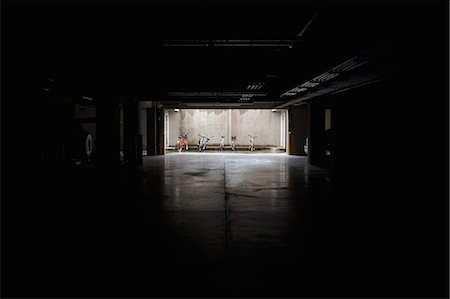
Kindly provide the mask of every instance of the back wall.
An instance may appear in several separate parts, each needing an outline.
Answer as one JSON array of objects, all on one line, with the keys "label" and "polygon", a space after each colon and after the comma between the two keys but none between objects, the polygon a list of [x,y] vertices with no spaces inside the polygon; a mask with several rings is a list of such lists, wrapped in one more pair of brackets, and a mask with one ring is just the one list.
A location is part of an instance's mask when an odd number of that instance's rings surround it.
[{"label": "back wall", "polygon": [[225,139],[225,145],[229,145],[231,141],[231,135],[237,135],[237,145],[249,145],[249,139],[248,135],[257,136],[255,140],[256,145],[265,146],[281,146],[281,114],[285,114],[285,110],[279,110],[273,113],[271,109],[180,109],[178,113],[172,110],[165,110],[168,117],[168,130],[165,131],[169,134],[169,146],[175,146],[178,136],[189,131],[188,137],[189,145],[197,145],[198,141],[198,134],[207,134],[211,139],[209,143],[211,145],[219,144],[220,140],[219,133],[223,135],[229,134]]}]

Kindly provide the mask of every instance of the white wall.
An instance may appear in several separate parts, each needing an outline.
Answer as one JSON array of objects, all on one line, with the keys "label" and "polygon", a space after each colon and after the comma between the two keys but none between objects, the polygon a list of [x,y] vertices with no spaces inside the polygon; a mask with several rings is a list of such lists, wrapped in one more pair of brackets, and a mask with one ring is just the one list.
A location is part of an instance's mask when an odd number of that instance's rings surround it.
[{"label": "white wall", "polygon": [[171,110],[166,111],[169,117],[169,143],[171,147],[175,145],[179,135],[189,131],[188,138],[190,145],[196,145],[198,141],[198,134],[207,134],[211,139],[209,144],[214,145],[220,142],[219,132],[224,135],[229,134],[229,136],[225,139],[226,145],[229,145],[231,140],[230,135],[237,135],[237,144],[247,145],[249,142],[248,134],[258,137],[255,139],[256,145],[261,145],[281,146],[281,114],[286,112],[283,109],[273,113],[271,109],[180,109],[178,113]]}]

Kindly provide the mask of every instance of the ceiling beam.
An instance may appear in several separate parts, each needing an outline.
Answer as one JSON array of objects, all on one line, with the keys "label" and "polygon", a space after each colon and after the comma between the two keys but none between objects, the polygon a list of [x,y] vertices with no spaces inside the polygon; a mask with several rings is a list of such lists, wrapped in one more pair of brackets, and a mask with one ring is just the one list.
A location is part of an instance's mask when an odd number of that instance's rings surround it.
[{"label": "ceiling beam", "polygon": [[267,93],[253,92],[246,90],[248,91],[236,92],[169,92],[168,95],[170,97],[240,97],[243,95],[249,95],[252,97],[262,97],[267,96]]},{"label": "ceiling beam", "polygon": [[292,47],[296,40],[238,40],[234,39],[232,40],[167,40],[163,43],[165,47]]}]

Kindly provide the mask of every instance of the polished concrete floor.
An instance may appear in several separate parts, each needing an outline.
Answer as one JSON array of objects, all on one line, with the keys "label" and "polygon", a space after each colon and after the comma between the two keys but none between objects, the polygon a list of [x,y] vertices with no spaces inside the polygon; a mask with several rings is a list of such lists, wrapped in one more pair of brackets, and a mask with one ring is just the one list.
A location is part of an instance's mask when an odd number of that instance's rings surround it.
[{"label": "polished concrete floor", "polygon": [[[292,294],[292,286],[305,283],[303,292],[311,291],[306,283],[318,274],[310,268],[313,262],[309,260],[317,249],[314,244],[307,244],[315,239],[310,234],[312,225],[316,226],[312,231],[317,232],[324,215],[314,211],[320,209],[329,204],[329,173],[314,166],[307,166],[307,157],[298,157],[281,154],[219,154],[176,153],[163,156],[146,158],[143,167],[143,193],[140,212],[144,232],[153,232],[149,236],[158,243],[148,242],[149,252],[158,252],[157,256],[168,259],[164,264],[170,265],[168,276],[175,285],[184,285],[184,292],[172,295],[216,296],[221,295],[236,296],[251,295],[262,296],[270,294],[274,296]],[[296,295],[303,295],[299,288]],[[323,260],[315,263],[321,264]]]},{"label": "polished concrete floor", "polygon": [[[8,188],[8,226],[2,225],[6,245],[2,252],[2,269],[8,274],[4,297],[76,297],[139,297],[304,297],[309,298],[364,297],[438,297],[445,292],[445,253],[442,247],[440,209],[430,208],[433,196],[420,185],[397,180],[398,173],[378,171],[371,175],[369,170],[377,167],[389,170],[386,165],[359,166],[359,172],[351,168],[337,177],[319,168],[307,165],[307,158],[283,154],[183,153],[144,158],[144,165],[135,171],[126,169],[105,171],[87,169],[51,176],[33,176],[23,173],[16,179],[29,182],[26,188]],[[416,200],[406,195],[420,192],[425,195]]]}]

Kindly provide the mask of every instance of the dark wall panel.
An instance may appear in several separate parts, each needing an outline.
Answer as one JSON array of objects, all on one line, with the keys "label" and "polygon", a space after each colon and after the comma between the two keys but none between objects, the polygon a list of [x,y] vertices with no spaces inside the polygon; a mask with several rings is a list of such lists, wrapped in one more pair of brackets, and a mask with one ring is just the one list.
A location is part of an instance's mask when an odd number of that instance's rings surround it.
[{"label": "dark wall panel", "polygon": [[[365,260],[364,266],[373,269],[374,273],[379,273],[385,269],[390,269],[389,273],[384,272],[383,281],[396,281],[395,291],[402,289],[410,296],[424,296],[432,290],[435,296],[445,293],[445,284],[439,277],[448,270],[448,255],[443,253],[449,248],[442,245],[442,233],[449,228],[443,217],[442,211],[448,211],[448,192],[445,172],[448,168],[446,154],[448,155],[447,137],[443,137],[446,118],[438,111],[448,111],[448,107],[437,92],[430,91],[427,97],[411,88],[417,84],[410,76],[408,79],[381,83],[334,95],[332,113],[333,142],[332,149],[332,201],[338,215],[353,211],[344,218],[337,217],[334,230],[345,233],[340,234],[339,241],[351,244],[361,249],[352,253],[340,252],[342,260],[348,258]],[[366,280],[378,279],[376,274],[372,277],[357,278],[356,284],[363,288]],[[360,265],[346,265],[344,265],[358,273]],[[366,259],[372,252],[378,253],[376,259]],[[426,261],[417,261],[416,256],[427,256]],[[383,244],[389,244],[389,248],[385,248]],[[391,264],[395,255],[395,265]]]},{"label": "dark wall panel", "polygon": [[290,150],[290,154],[295,155],[306,155],[304,148],[305,143],[309,133],[309,112],[308,105],[304,105],[297,107],[291,107],[289,110],[289,128],[290,134],[289,138],[290,144],[289,146]]},{"label": "dark wall panel", "polygon": [[326,167],[325,144],[325,110],[326,106],[323,100],[318,99],[309,105],[310,118],[309,121],[309,139],[308,158],[308,162],[312,165]]},{"label": "dark wall panel", "polygon": [[146,129],[147,135],[147,155],[156,155],[157,151],[156,146],[156,112],[154,107],[150,108],[147,108],[147,131]]}]

